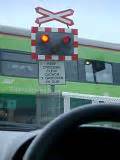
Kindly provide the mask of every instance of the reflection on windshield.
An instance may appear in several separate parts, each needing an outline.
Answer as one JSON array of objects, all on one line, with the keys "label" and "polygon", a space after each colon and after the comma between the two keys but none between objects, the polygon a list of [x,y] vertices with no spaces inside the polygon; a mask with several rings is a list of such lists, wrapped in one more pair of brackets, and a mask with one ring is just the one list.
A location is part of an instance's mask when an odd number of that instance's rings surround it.
[{"label": "reflection on windshield", "polygon": [[51,93],[53,94],[48,93],[50,94],[38,94],[37,96],[27,95],[2,95],[0,98],[0,120],[2,121],[6,121],[18,123],[33,124],[35,124],[39,127],[43,126],[52,120],[56,117],[64,112],[63,101],[62,95],[58,93],[55,94]]},{"label": "reflection on windshield", "polygon": [[7,119],[8,114],[7,116],[7,111],[5,109],[1,109],[0,112],[0,121],[7,121],[8,117]]}]

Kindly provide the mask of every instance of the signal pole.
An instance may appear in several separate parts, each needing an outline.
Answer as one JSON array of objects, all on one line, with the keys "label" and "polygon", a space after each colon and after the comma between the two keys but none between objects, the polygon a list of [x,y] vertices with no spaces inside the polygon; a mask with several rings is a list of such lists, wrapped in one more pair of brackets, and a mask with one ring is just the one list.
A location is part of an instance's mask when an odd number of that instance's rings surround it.
[{"label": "signal pole", "polygon": [[[64,10],[59,12],[53,12],[45,9],[41,7],[36,7],[38,8],[35,8],[37,14],[43,15],[37,18],[36,17],[35,23],[39,25],[39,27],[32,26],[31,31],[31,55],[32,59],[39,62],[39,70],[38,72],[39,76],[39,81],[40,85],[49,85],[51,94],[47,94],[43,96],[42,94],[37,97],[37,109],[38,107],[37,113],[37,117],[38,123],[43,121],[43,120],[47,118],[43,116],[49,113],[49,109],[52,109],[50,113],[53,113],[53,107],[60,110],[59,111],[61,114],[60,107],[58,109],[58,102],[60,105],[60,99],[61,95],[56,93],[55,92],[55,85],[64,85],[66,84],[65,73],[65,67],[64,62],[67,61],[78,61],[78,30],[76,29],[71,29],[68,27],[74,24],[73,20],[66,18],[69,16],[73,15],[74,11],[71,9]],[[67,25],[68,28],[58,28],[45,27],[41,27],[40,28],[41,24],[46,23],[55,20]],[[43,105],[42,102],[44,103],[44,107],[47,109],[48,113],[44,114],[44,108],[43,111],[41,109]],[[51,116],[49,114],[48,118]],[[56,117],[57,112],[56,114],[54,114]],[[56,101],[59,100],[59,102]]]},{"label": "signal pole", "polygon": [[51,93],[54,93],[55,91],[55,85],[51,85]]}]

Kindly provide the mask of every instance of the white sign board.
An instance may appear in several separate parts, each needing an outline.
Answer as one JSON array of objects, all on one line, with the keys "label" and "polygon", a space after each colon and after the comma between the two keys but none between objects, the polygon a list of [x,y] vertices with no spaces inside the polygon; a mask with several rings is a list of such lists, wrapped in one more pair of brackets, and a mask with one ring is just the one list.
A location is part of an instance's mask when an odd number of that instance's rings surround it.
[{"label": "white sign board", "polygon": [[64,62],[58,61],[39,61],[39,83],[42,84],[48,84],[52,85],[61,84],[65,84],[65,71]]}]

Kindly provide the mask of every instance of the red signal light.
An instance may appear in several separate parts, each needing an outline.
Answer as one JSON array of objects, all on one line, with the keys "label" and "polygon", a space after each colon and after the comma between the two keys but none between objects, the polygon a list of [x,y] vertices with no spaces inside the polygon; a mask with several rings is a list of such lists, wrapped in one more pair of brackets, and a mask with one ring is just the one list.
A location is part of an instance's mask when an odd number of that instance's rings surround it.
[{"label": "red signal light", "polygon": [[69,36],[65,36],[63,39],[63,43],[66,44],[70,43],[71,39]]},{"label": "red signal light", "polygon": [[40,38],[43,43],[48,43],[49,41],[49,36],[45,34],[43,34],[43,36],[42,34]]}]

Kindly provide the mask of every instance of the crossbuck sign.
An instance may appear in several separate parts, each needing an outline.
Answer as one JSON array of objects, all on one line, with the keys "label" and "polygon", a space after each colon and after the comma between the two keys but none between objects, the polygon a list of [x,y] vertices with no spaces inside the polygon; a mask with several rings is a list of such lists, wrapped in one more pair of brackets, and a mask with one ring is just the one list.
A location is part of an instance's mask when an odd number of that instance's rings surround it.
[{"label": "crossbuck sign", "polygon": [[54,13],[56,12],[52,12],[43,8],[39,7],[35,8],[36,12],[44,16],[40,16],[42,17],[37,18],[35,22],[40,25],[43,23],[45,23],[51,21],[56,20],[70,26],[74,25],[74,22],[70,19],[69,19],[65,17],[73,15],[74,11],[71,9],[65,10],[58,12]]}]

